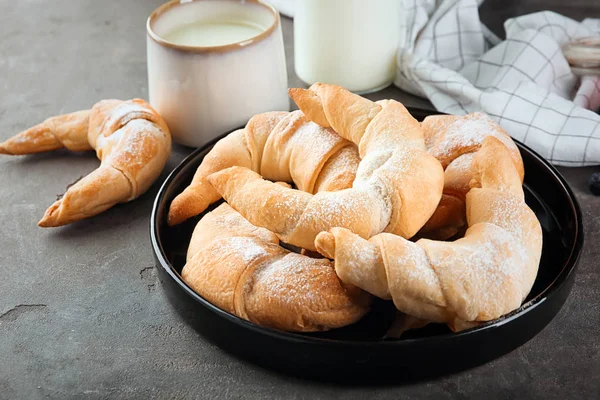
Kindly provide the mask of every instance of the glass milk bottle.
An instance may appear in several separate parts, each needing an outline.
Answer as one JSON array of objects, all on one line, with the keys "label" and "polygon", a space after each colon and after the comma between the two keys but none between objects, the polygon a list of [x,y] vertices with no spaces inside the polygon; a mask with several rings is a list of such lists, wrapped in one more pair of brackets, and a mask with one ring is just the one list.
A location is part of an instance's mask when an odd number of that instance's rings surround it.
[{"label": "glass milk bottle", "polygon": [[300,79],[308,84],[320,82],[340,85],[353,92],[362,93],[375,91],[387,86],[394,80],[397,48],[400,42],[400,34],[401,0],[297,0],[294,21],[295,68]]}]

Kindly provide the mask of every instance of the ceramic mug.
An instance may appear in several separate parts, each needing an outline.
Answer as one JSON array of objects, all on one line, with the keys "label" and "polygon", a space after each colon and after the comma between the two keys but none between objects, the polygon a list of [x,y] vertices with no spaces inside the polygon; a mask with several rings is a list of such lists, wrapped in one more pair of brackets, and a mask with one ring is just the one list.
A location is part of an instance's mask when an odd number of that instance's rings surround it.
[{"label": "ceramic mug", "polygon": [[[284,48],[279,14],[272,6],[260,0],[173,0],[157,8],[147,20],[147,61],[150,104],[165,118],[175,142],[197,148],[219,135],[244,125],[252,115],[268,111],[289,111],[290,104],[287,94],[287,75]],[[249,22],[260,28],[255,36],[243,41],[218,45],[201,46],[175,43],[166,39],[173,30],[192,24],[215,21],[237,21]]]}]

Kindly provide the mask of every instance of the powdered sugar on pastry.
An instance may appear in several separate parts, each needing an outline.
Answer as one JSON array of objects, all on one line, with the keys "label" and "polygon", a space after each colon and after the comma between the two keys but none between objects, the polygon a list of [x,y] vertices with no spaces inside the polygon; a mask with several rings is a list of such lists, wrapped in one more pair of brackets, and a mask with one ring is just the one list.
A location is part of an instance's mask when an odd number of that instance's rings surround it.
[{"label": "powdered sugar on pastry", "polygon": [[469,174],[469,172],[473,158],[473,153],[468,153],[470,154],[464,154],[460,156],[455,159],[450,163],[458,172],[466,174]]},{"label": "powdered sugar on pastry", "polygon": [[492,136],[497,138],[508,148],[512,150],[517,150],[516,146],[510,137],[500,129],[496,122],[492,120],[489,116],[483,113],[474,113],[458,118],[432,139],[428,151],[442,162],[445,167],[454,159],[460,155],[469,152],[476,151],[481,145],[487,136]]},{"label": "powdered sugar on pastry", "polygon": [[[490,319],[503,314],[509,309],[518,307],[522,298],[522,286],[525,270],[522,266],[527,264],[529,260],[526,248],[508,231],[494,225],[484,223],[471,227],[472,233],[467,232],[466,237],[450,244],[436,246],[434,243],[422,243],[428,255],[431,265],[439,278],[442,290],[451,310],[455,311],[460,319],[469,321]],[[471,239],[469,235],[475,235],[476,240]]]},{"label": "powdered sugar on pastry", "polygon": [[242,237],[231,237],[227,242],[226,246],[221,249],[224,252],[233,252],[241,256],[244,262],[249,263],[258,258],[266,255],[267,254],[262,246],[258,243],[249,241],[248,238]]},{"label": "powdered sugar on pastry", "polygon": [[329,152],[340,143],[341,139],[334,131],[328,128],[324,128],[310,121],[308,121],[297,129],[290,139],[290,143],[292,147],[301,145],[306,141],[310,141],[312,153],[313,152],[322,156]]},{"label": "powdered sugar on pastry", "polygon": [[[258,173],[268,180],[292,183],[299,189],[311,193],[319,191],[338,190],[350,187],[354,180],[359,150],[330,129],[324,128],[310,121],[300,111],[288,112],[270,112],[256,115],[251,118],[244,129],[234,132],[217,142],[201,163],[190,185],[174,199],[170,206],[168,220],[169,225],[175,225],[202,212],[211,204],[222,197],[207,180],[207,176],[233,166],[246,167]],[[335,165],[337,172],[323,166],[328,164]]]},{"label": "powdered sugar on pastry", "polygon": [[103,100],[95,104],[92,109],[50,118],[35,126],[0,144],[0,154],[27,154],[53,150],[64,147],[73,151],[94,150],[101,163],[98,168],[68,188],[67,192],[47,209],[45,214],[37,225],[44,227],[57,227],[96,215],[117,204],[133,200],[145,192],[159,176],[166,163],[171,151],[171,139],[169,129],[164,121],[147,102],[139,98],[126,101],[114,100]]},{"label": "powdered sugar on pastry", "polygon": [[266,230],[253,226],[228,205],[224,203],[201,219],[194,230],[188,251],[187,262],[182,271],[182,278],[195,291],[216,306],[243,318],[264,326],[291,331],[307,332],[332,329],[350,324],[361,318],[368,311],[368,295],[357,291],[350,293],[342,285],[335,273],[331,261],[293,253],[281,247],[263,234]]},{"label": "powdered sugar on pastry", "polygon": [[[326,261],[305,263],[304,256],[288,253],[287,255],[268,265],[257,271],[255,278],[255,282],[260,282],[268,292],[268,297],[275,301],[281,301],[289,304],[296,303],[303,297],[307,299],[311,302],[317,300],[323,301],[319,292],[326,288],[327,280],[323,280],[317,275],[330,274],[332,269],[330,262]],[[307,274],[306,269],[309,264],[313,274]]]},{"label": "powdered sugar on pastry", "polygon": [[[323,255],[330,255],[335,251],[336,272],[345,283],[355,285],[379,297],[386,298],[390,296],[399,310],[413,316],[431,321],[446,322],[452,327],[465,326],[470,324],[456,324],[457,320],[468,321],[490,321],[518,308],[531,289],[537,273],[542,247],[542,230],[536,216],[523,200],[518,171],[513,165],[509,148],[494,137],[487,137],[473,159],[486,176],[479,180],[481,187],[473,187],[466,196],[466,210],[469,227],[463,238],[450,242],[422,239],[414,243],[395,235],[379,234],[367,241],[344,229],[333,229],[317,237],[316,246]],[[380,277],[384,270],[387,282]]]},{"label": "powdered sugar on pastry", "polygon": [[465,220],[454,216],[464,211],[464,197],[469,189],[469,184],[473,176],[472,163],[472,155],[479,150],[486,137],[493,137],[499,140],[506,148],[522,182],[524,176],[523,163],[518,148],[507,133],[494,121],[487,115],[483,113],[474,113],[459,117],[448,115],[427,116],[422,123],[426,138],[427,151],[438,159],[445,168],[444,194],[453,197],[452,201],[442,199],[440,206],[421,232],[421,236],[447,239],[463,229]]}]

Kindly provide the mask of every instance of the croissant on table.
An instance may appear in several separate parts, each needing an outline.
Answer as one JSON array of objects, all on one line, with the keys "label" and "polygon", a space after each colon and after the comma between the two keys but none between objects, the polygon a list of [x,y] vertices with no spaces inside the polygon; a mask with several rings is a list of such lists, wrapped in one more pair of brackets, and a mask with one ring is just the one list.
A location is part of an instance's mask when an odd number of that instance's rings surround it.
[{"label": "croissant on table", "polygon": [[129,101],[111,100],[103,100],[95,104],[91,110],[80,111],[51,118],[31,128],[0,144],[0,154],[21,155],[42,152],[64,148],[74,151],[95,150],[101,163],[98,168],[71,186],[62,197],[49,207],[38,225],[42,227],[54,227],[64,225],[96,215],[119,203],[127,202],[135,199],[147,191],[161,173],[171,153],[171,139],[170,132],[164,120],[145,100],[134,99]]}]

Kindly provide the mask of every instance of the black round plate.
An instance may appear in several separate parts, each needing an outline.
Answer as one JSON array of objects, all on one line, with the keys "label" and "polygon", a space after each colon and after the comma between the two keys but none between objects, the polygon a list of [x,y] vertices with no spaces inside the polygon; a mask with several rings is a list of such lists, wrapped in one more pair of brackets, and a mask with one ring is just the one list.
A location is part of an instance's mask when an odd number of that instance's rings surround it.
[{"label": "black round plate", "polygon": [[[481,364],[511,351],[526,342],[543,329],[559,311],[571,290],[575,270],[583,244],[583,235],[581,211],[573,193],[556,169],[529,148],[517,142],[524,162],[526,174],[524,186],[527,202],[536,214],[542,226],[544,244],[538,276],[529,296],[520,308],[501,318],[459,333],[452,333],[445,325],[431,324],[424,328],[408,332],[399,339],[390,339],[385,336],[394,319],[395,310],[391,302],[377,301],[369,314],[355,325],[318,334],[295,334],[262,327],[241,319],[217,308],[190,289],[180,277],[192,231],[201,215],[173,228],[167,225],[166,218],[171,200],[188,185],[202,160],[219,138],[189,155],[167,178],[156,197],[151,218],[151,239],[160,277],[169,299],[176,309],[194,328],[223,349],[260,365],[296,375],[329,380],[345,380],[390,378],[400,380],[421,378],[460,370]],[[411,113],[419,120],[435,112],[410,108]]]}]

